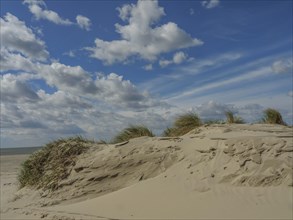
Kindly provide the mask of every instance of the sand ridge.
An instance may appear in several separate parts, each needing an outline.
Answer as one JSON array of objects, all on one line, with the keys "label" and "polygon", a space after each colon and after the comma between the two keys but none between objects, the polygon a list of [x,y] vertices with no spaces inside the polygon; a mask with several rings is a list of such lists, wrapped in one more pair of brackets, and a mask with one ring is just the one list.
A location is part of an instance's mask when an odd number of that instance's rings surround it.
[{"label": "sand ridge", "polygon": [[49,219],[53,218],[76,219],[173,219],[231,218],[254,219],[258,218],[285,219],[292,219],[292,175],[293,163],[292,159],[293,149],[292,128],[274,125],[259,125],[217,125],[203,126],[195,129],[184,136],[175,138],[157,137],[142,137],[114,145],[103,145],[99,147],[92,147],[87,153],[80,155],[77,162],[70,171],[70,175],[64,180],[60,182],[57,190],[52,192],[39,190],[23,189],[14,193],[13,199],[5,205],[5,210],[1,211],[3,216],[13,216],[20,215],[40,217]]}]

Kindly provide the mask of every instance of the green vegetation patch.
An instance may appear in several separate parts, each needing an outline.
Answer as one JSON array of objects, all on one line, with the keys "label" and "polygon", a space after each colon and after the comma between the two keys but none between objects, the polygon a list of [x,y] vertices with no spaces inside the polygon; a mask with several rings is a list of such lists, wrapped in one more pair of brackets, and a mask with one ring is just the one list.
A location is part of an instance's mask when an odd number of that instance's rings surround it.
[{"label": "green vegetation patch", "polygon": [[264,115],[262,121],[263,122],[269,124],[276,124],[285,125],[287,124],[283,121],[281,113],[275,109],[269,108],[264,111]]},{"label": "green vegetation patch", "polygon": [[119,143],[125,141],[127,141],[133,138],[145,136],[154,137],[154,135],[151,130],[144,126],[133,126],[133,125],[124,129],[116,136],[114,138],[112,142],[113,143]]},{"label": "green vegetation patch", "polygon": [[242,118],[238,116],[234,116],[233,112],[229,111],[227,111],[226,113],[225,111],[226,119],[227,124],[243,124],[245,123],[243,119]]},{"label": "green vegetation patch", "polygon": [[163,133],[164,136],[171,136],[169,137],[175,136],[179,136],[183,135],[196,128],[197,127],[201,126],[202,123],[201,120],[196,113],[188,113],[181,115],[175,120],[174,125],[173,127],[169,128],[166,129]]},{"label": "green vegetation patch", "polygon": [[76,161],[76,157],[81,154],[85,152],[89,147],[89,146],[95,142],[86,139],[80,136],[77,136],[64,139],[60,139],[49,143],[45,145],[42,149],[30,155],[28,159],[22,164],[20,172],[18,176],[18,180],[21,188],[25,186],[31,186],[39,188],[51,189],[54,190],[58,188],[58,183],[63,179],[67,177],[70,173],[70,167],[74,166]]}]

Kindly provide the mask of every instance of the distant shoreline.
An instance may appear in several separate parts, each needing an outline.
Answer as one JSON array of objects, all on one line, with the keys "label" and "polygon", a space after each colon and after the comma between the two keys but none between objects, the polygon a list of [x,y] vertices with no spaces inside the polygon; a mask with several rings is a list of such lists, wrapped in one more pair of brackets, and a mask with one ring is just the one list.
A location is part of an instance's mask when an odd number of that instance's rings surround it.
[{"label": "distant shoreline", "polygon": [[0,148],[0,154],[1,156],[10,155],[18,155],[31,154],[36,151],[42,148],[43,147],[24,147],[20,148]]}]

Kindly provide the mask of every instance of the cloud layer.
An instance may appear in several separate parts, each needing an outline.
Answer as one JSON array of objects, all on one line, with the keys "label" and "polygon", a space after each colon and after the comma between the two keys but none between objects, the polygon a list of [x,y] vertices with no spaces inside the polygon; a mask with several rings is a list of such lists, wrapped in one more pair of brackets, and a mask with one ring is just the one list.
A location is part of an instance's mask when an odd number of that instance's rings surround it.
[{"label": "cloud layer", "polygon": [[48,58],[49,54],[46,49],[45,44],[42,40],[38,39],[31,29],[27,27],[23,21],[21,21],[15,16],[9,13],[7,13],[4,18],[0,18],[1,32],[0,31],[1,45],[1,58],[7,56],[7,52],[4,51],[15,52],[19,53],[23,56],[31,59],[44,61]]},{"label": "cloud layer", "polygon": [[[33,145],[43,144],[50,139],[57,138],[61,135],[85,134],[95,137],[109,138],[129,123],[137,123],[142,118],[146,119],[146,113],[155,116],[156,121],[149,119],[149,123],[153,129],[161,117],[154,110],[163,111],[170,106],[152,97],[146,91],[141,91],[130,81],[115,73],[105,74],[88,72],[80,66],[66,65],[57,61],[50,61],[50,57],[44,42],[36,37],[33,30],[15,16],[8,13],[1,20],[1,57],[1,75],[0,79],[1,89],[1,125],[2,131],[1,146],[19,146],[30,145],[30,139]],[[36,138],[41,143],[35,142]],[[17,71],[16,75],[13,71]]]},{"label": "cloud layer", "polygon": [[156,25],[162,16],[165,15],[164,9],[158,5],[158,1],[145,1],[139,0],[135,6],[135,4],[125,5],[118,9],[120,18],[127,23],[126,25],[116,24],[116,32],[120,34],[121,39],[111,41],[107,41],[97,38],[95,41],[95,47],[87,47],[86,49],[91,52],[91,57],[101,60],[106,64],[112,64],[118,62],[126,62],[130,57],[137,56],[144,60],[155,61],[160,54],[169,52],[180,49],[202,45],[202,41],[196,38],[192,38],[188,33],[178,27],[175,23],[171,22],[161,25]]}]

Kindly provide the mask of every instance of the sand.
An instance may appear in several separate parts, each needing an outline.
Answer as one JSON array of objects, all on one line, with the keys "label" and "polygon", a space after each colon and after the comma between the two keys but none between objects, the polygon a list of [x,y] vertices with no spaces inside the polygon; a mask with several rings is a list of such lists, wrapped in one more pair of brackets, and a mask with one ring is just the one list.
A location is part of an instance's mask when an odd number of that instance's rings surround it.
[{"label": "sand", "polygon": [[198,128],[183,136],[176,138],[146,137],[136,138],[124,143],[113,145],[101,145],[93,147],[85,154],[80,155],[68,178],[60,182],[58,190],[52,192],[25,188],[18,190],[16,176],[20,161],[24,160],[27,156],[1,156],[1,219],[153,219],[293,219],[292,203],[293,197],[292,177],[293,161],[293,147],[292,128],[274,125],[213,125]]}]

